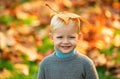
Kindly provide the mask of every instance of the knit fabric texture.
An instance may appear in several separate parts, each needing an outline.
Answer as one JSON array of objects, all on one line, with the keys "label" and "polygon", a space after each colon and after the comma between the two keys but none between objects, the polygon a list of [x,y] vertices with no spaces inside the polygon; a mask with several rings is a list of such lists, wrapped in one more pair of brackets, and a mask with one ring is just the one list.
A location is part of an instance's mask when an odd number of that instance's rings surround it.
[{"label": "knit fabric texture", "polygon": [[96,69],[94,65],[93,64],[92,60],[90,59],[86,56],[77,52],[75,52],[75,55],[68,58],[58,58],[55,54],[55,53],[52,54],[46,57],[40,64],[39,72],[38,73],[38,78],[36,79],[98,79],[98,77]]}]

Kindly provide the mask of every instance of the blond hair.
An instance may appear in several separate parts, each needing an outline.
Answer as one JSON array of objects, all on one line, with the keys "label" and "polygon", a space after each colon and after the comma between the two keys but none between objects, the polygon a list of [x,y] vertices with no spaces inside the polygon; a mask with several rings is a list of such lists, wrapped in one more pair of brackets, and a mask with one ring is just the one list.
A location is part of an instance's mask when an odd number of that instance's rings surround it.
[{"label": "blond hair", "polygon": [[[80,29],[80,16],[76,14],[72,13],[64,12],[60,12],[62,13],[59,13],[53,16],[51,20],[50,27],[51,25],[51,32],[53,33],[56,29],[64,26],[70,24],[74,24],[75,27],[77,27],[77,33],[79,33]],[[69,27],[68,26],[68,28],[69,28]]]}]

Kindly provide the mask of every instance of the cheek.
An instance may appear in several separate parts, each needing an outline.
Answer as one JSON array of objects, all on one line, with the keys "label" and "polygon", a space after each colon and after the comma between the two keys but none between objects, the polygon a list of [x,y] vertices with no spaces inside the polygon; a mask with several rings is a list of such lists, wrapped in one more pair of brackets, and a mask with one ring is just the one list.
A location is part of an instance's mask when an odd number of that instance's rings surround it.
[{"label": "cheek", "polygon": [[55,45],[59,44],[61,42],[58,40],[54,39],[53,41]]},{"label": "cheek", "polygon": [[71,43],[76,44],[80,41],[77,39],[74,40],[71,40]]}]

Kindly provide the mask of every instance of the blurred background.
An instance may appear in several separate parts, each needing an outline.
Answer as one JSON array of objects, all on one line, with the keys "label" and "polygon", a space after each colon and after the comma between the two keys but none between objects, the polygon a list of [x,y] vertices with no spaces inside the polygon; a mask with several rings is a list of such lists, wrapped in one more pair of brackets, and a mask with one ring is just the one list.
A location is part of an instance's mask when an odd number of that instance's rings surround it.
[{"label": "blurred background", "polygon": [[[81,22],[81,30],[83,34],[83,40],[80,40],[76,49],[82,53],[90,57],[94,62],[98,72],[99,76],[100,79],[120,79],[120,4],[119,0],[0,0],[0,79],[36,79],[37,77],[38,69],[40,61],[46,56],[50,54],[54,51],[53,48],[53,44],[51,40],[49,38],[49,25],[51,17],[56,13],[46,6],[45,5],[46,3],[58,12],[66,11],[73,12],[83,17],[84,21],[85,22]],[[90,25],[86,23],[88,21],[88,22],[93,25]]]}]

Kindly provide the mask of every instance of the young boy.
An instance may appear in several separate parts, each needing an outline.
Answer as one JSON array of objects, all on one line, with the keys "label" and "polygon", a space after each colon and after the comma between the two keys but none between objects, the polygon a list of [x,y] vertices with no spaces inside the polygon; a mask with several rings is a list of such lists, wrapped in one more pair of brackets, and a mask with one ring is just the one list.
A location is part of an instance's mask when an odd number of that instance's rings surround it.
[{"label": "young boy", "polygon": [[51,21],[51,33],[50,35],[52,40],[53,40],[55,52],[52,54],[48,56],[41,62],[38,74],[38,79],[98,79],[98,76],[94,65],[91,59],[90,59],[86,56],[81,54],[75,50],[77,44],[81,37],[80,30],[80,16],[73,13],[62,12],[64,13],[59,13],[54,16],[53,17]]}]

